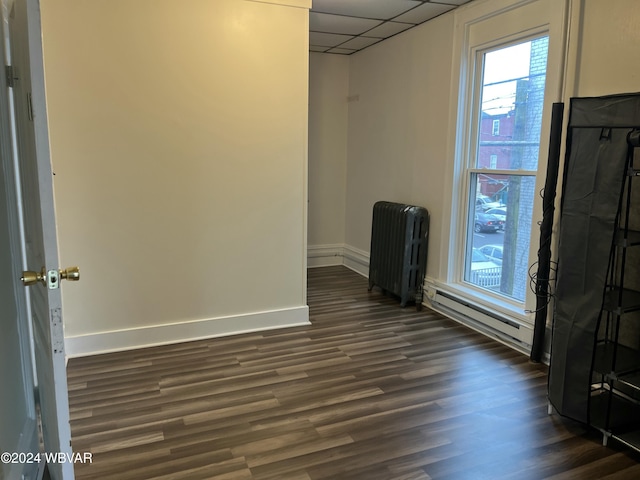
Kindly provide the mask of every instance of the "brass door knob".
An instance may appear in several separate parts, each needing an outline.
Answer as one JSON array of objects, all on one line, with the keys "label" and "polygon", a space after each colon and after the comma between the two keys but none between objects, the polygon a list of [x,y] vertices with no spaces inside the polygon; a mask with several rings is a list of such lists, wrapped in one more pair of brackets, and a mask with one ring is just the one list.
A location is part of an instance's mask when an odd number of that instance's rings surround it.
[{"label": "brass door knob", "polygon": [[62,280],[75,281],[79,281],[80,277],[79,267],[75,266],[73,267],[69,267],[65,269],[61,269],[59,272],[60,278]]},{"label": "brass door knob", "polygon": [[59,287],[59,280],[78,281],[80,278],[79,267],[70,267],[65,269],[55,270],[50,270],[48,271],[43,267],[40,272],[30,271],[24,271],[21,280],[24,286],[29,286],[41,282],[50,289],[55,289]]},{"label": "brass door knob", "polygon": [[47,275],[44,266],[40,272],[30,271],[24,271],[21,280],[24,286],[28,286],[33,285],[41,281],[46,286],[46,281]]}]

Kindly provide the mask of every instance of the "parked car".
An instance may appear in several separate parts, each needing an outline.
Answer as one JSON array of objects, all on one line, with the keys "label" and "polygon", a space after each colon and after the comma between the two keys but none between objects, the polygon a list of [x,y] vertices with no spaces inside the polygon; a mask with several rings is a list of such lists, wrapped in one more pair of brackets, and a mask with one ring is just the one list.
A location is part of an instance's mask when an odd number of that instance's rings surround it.
[{"label": "parked car", "polygon": [[498,265],[502,265],[503,251],[503,245],[484,245],[478,250],[482,253],[491,261]]},{"label": "parked car", "polygon": [[498,266],[490,260],[484,253],[482,253],[480,249],[476,248],[472,248],[471,271],[476,270],[488,268],[493,268]]},{"label": "parked car", "polygon": [[504,221],[501,221],[497,216],[480,212],[476,212],[475,215],[474,231],[477,233],[484,232],[495,232],[503,228],[504,228]]},{"label": "parked car", "polygon": [[504,223],[505,221],[506,223],[506,218],[507,212],[506,207],[500,207],[496,208],[491,208],[485,211],[484,213],[494,215],[500,220]]},{"label": "parked car", "polygon": [[477,248],[472,248],[472,255],[469,282],[475,285],[488,288],[493,287],[499,287],[501,280],[501,266],[492,261]]},{"label": "parked car", "polygon": [[478,194],[475,201],[476,203],[476,211],[485,211],[489,209],[496,208],[502,208],[506,206],[500,202],[493,201],[488,197],[484,195]]}]

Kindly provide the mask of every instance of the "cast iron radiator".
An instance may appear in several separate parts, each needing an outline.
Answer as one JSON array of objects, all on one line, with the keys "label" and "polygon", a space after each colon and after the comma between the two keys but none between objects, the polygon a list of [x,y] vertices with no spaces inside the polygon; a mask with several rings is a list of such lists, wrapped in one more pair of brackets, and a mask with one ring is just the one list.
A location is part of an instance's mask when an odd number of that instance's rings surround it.
[{"label": "cast iron radiator", "polygon": [[373,214],[369,274],[369,292],[375,286],[380,287],[385,293],[389,292],[401,298],[401,307],[405,307],[408,301],[414,301],[418,310],[422,307],[423,282],[426,271],[427,251],[429,224],[429,212],[422,207],[382,201],[374,203]]}]

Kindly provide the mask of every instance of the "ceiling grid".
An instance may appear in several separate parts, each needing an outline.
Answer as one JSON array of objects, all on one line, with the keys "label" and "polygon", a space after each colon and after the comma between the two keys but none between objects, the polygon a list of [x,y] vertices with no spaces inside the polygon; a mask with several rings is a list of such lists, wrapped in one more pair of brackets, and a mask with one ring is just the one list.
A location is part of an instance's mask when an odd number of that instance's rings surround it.
[{"label": "ceiling grid", "polygon": [[309,38],[310,51],[345,55],[349,55],[397,34],[414,27],[467,3],[472,0],[313,0],[313,6],[310,12],[309,23],[310,27]]}]

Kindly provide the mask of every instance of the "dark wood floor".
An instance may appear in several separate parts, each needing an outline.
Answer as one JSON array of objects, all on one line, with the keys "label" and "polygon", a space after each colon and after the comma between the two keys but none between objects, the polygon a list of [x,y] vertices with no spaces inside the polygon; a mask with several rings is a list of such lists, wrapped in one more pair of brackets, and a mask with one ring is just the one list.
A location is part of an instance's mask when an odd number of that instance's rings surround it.
[{"label": "dark wood floor", "polygon": [[375,291],[367,293],[367,280],[341,266],[310,270],[308,295],[312,325],[70,360],[68,370],[74,452],[94,452],[93,464],[76,464],[77,479],[181,479],[331,479],[394,480],[443,479],[640,479],[638,458],[615,446],[602,448],[599,435],[556,415],[547,415],[545,367],[529,363],[527,357],[428,310],[400,309],[398,302]]}]

